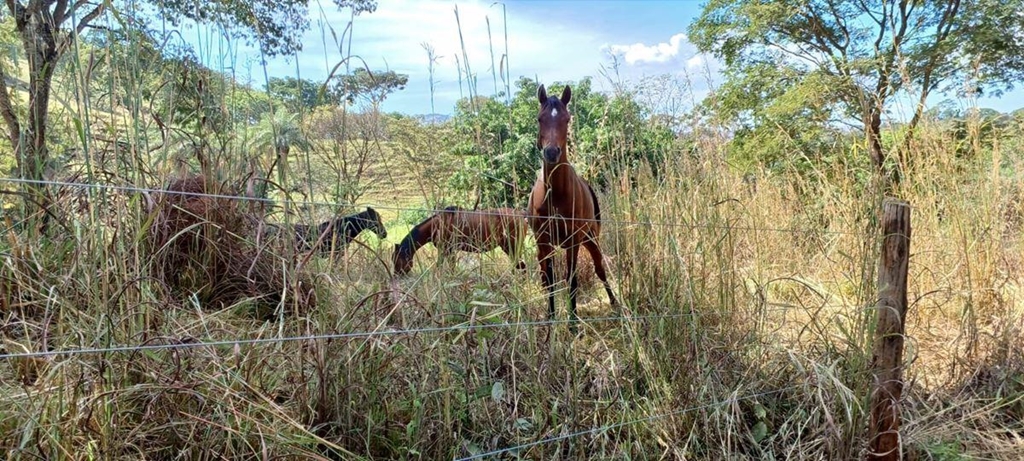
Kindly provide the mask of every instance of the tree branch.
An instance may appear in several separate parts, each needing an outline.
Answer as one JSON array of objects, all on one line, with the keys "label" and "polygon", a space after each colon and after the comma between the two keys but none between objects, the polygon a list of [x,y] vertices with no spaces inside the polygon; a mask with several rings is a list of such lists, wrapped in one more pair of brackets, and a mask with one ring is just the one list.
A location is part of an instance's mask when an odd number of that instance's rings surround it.
[{"label": "tree branch", "polygon": [[26,25],[25,16],[26,9],[24,5],[22,5],[20,1],[16,0],[6,0],[8,8],[15,20],[17,30],[20,30]]},{"label": "tree branch", "polygon": [[[80,19],[76,27],[76,33],[81,34],[85,28],[89,26],[91,21],[95,20],[99,16],[105,11],[106,2],[100,2],[95,8]],[[81,5],[87,3],[85,0],[81,0],[75,4],[75,8],[77,8]]]},{"label": "tree branch", "polygon": [[884,20],[888,15],[886,12],[886,3],[884,0],[882,3],[882,10],[880,18],[878,22],[879,26],[879,32],[874,43],[874,50],[876,54],[880,53],[887,29],[888,23]]},{"label": "tree branch", "polygon": [[955,23],[954,19],[959,11],[960,0],[951,0],[944,11],[942,17],[936,27],[936,35],[929,58],[922,70],[921,90],[914,115],[908,125],[907,134],[904,140],[902,151],[906,151],[914,135],[915,130],[923,114],[926,100],[934,86],[931,81],[938,59],[942,54],[939,50],[941,45],[950,35]]},{"label": "tree branch", "polygon": [[[846,56],[846,48],[850,45],[851,39],[849,29],[846,22],[842,16],[837,10],[835,2],[830,1],[828,4],[830,11],[845,40],[842,45],[836,44],[837,48],[841,49],[844,57]],[[871,15],[868,11],[867,14]]]},{"label": "tree branch", "polygon": [[53,23],[55,28],[59,28],[62,24],[65,19],[65,16],[67,12],[68,0],[57,0],[56,4],[53,10],[52,17],[53,15]]},{"label": "tree branch", "polygon": [[773,43],[769,43],[768,48],[774,48],[783,53],[789,55],[798,60],[806,61],[813,65],[820,67],[823,67],[823,62],[815,59],[813,53],[810,53],[803,48],[800,44],[794,43],[794,45],[798,48],[799,52],[793,51],[779,44]]},{"label": "tree branch", "polygon": [[883,7],[883,11],[880,17],[875,15],[875,13],[871,11],[870,7],[866,4],[864,0],[858,0],[858,3],[862,10],[877,24],[881,27],[884,27],[884,5]]}]

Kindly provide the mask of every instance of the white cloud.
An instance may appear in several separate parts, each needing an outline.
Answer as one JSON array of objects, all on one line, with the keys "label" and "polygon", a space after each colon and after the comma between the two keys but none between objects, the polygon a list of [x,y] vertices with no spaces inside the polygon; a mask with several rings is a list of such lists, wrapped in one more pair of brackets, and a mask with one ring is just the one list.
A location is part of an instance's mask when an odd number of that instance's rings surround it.
[{"label": "white cloud", "polygon": [[632,65],[640,63],[665,63],[675,59],[684,48],[694,48],[687,40],[686,34],[680,33],[672,36],[667,43],[663,42],[653,45],[648,45],[641,43],[636,43],[629,45],[612,45],[607,48],[612,54],[620,56],[624,59],[627,64]]},{"label": "white cloud", "polygon": [[[365,64],[372,70],[387,68],[410,76],[406,89],[386,99],[383,109],[415,113],[430,112],[430,95],[427,55],[421,44],[425,42],[432,45],[440,59],[435,66],[434,111],[450,114],[457,99],[466,94],[466,84],[460,89],[456,58],[463,62],[462,42],[472,71],[476,76],[477,94],[492,95],[494,91],[487,23],[489,17],[495,67],[510,64],[511,85],[522,75],[549,85],[555,81],[577,80],[587,76],[594,77],[595,89],[607,89],[601,73],[602,64],[608,65],[608,52],[621,54],[626,65],[620,70],[622,79],[637,79],[651,73],[674,73],[681,70],[700,71],[705,64],[715,65],[714,59],[700,57],[681,32],[658,44],[606,45],[611,37],[629,37],[622,31],[596,29],[587,24],[564,20],[558,15],[540,15],[528,13],[511,4],[507,10],[508,59],[501,63],[506,46],[502,7],[491,0],[461,0],[457,2],[462,33],[461,43],[454,11],[455,1],[381,0],[376,12],[355,17],[351,53],[359,58],[351,61],[352,68]],[[294,76],[322,82],[347,53],[342,52],[339,43],[350,19],[348,10],[338,11],[331,0],[311,1],[311,28],[302,36],[303,50],[296,56],[274,58],[267,63],[266,74],[271,77]],[[216,69],[232,67],[240,81],[249,79],[258,87],[266,81],[264,71],[258,64],[260,55],[254,48],[231,42],[226,67],[216,46],[205,45],[204,62]],[[194,44],[223,40],[218,29],[206,27],[180,31],[185,41]],[[503,91],[504,85],[499,75],[496,85]]]},{"label": "white cloud", "polygon": [[700,69],[705,65],[706,61],[704,54],[697,54],[692,57],[686,61],[686,68],[689,70],[696,70]]}]

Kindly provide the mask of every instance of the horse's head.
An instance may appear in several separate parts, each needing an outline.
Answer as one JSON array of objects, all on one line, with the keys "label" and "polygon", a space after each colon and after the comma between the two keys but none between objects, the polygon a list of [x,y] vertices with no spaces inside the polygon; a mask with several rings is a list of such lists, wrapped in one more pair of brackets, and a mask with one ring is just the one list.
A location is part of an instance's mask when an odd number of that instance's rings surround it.
[{"label": "horse's head", "polygon": [[367,218],[370,223],[368,228],[373,232],[381,239],[387,238],[387,230],[382,221],[381,217],[377,211],[371,207],[367,207],[366,212]]},{"label": "horse's head", "polygon": [[396,276],[406,275],[411,269],[413,261],[411,252],[401,244],[394,244],[393,261],[394,272]]},{"label": "horse's head", "polygon": [[571,99],[571,92],[569,85],[565,87],[560,98],[548,96],[544,86],[540,85],[538,89],[538,98],[540,105],[538,117],[539,128],[538,139],[538,147],[542,152],[544,162],[552,164],[564,161],[567,148],[568,128],[571,116],[567,106]]}]

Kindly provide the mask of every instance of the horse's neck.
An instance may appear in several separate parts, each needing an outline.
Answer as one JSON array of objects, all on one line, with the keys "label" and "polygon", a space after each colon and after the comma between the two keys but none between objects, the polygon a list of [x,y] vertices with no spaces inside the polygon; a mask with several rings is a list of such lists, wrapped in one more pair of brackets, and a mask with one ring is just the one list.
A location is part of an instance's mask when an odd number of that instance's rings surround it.
[{"label": "horse's neck", "polygon": [[340,229],[336,229],[335,232],[342,232],[347,236],[354,239],[360,233],[369,226],[369,221],[361,216],[356,216],[350,219],[341,219],[336,223],[336,227],[340,227]]},{"label": "horse's neck", "polygon": [[432,242],[434,237],[434,233],[439,217],[436,215],[415,226],[409,236],[402,242],[402,246],[408,248],[413,254],[421,247],[426,244]]},{"label": "horse's neck", "polygon": [[570,196],[575,192],[575,188],[577,176],[573,167],[569,162],[565,161],[552,165],[545,162],[543,168],[545,185],[551,192],[550,196],[554,198]]}]

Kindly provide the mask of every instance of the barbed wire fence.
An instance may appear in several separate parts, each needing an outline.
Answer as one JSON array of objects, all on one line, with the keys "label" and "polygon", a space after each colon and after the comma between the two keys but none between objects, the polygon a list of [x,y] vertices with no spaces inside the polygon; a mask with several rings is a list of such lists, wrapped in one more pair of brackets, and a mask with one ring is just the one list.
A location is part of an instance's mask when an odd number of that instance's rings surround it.
[{"label": "barbed wire fence", "polygon": [[[445,208],[408,207],[368,202],[360,205],[328,202],[296,200],[275,200],[237,195],[216,194],[110,184],[40,180],[30,180],[18,178],[0,178],[0,183],[53,186],[87,189],[100,189],[143,194],[151,196],[157,195],[244,201],[283,204],[303,206],[360,208],[364,206],[370,206],[376,209],[400,212],[440,213],[446,211]],[[676,227],[690,229],[753,231],[763,231],[789,233],[820,233],[832,235],[847,235],[854,236],[863,235],[864,232],[821,229],[806,229],[767,227],[729,226],[698,224],[664,221],[645,221],[566,217],[559,217],[559,219],[568,222],[599,222],[603,224],[667,227]],[[493,211],[459,209],[460,213],[478,216],[495,216],[500,214]],[[524,212],[523,217],[531,217]]]},{"label": "barbed wire fence", "polygon": [[[362,339],[391,336],[408,336],[522,328],[540,328],[576,322],[572,319],[554,320],[541,321],[482,323],[463,323],[454,325],[404,329],[379,329],[360,331],[258,338],[240,338],[220,340],[185,338],[162,344],[124,344],[105,347],[74,347],[61,350],[10,352],[0,354],[0,360],[5,361],[24,359],[67,357],[82,355],[199,348],[238,347],[263,344],[344,339]],[[791,386],[782,388],[736,396],[723,400],[565,434],[460,458],[466,460],[486,458],[585,435],[598,434],[615,429],[751,399],[787,392],[799,386]],[[13,178],[0,178],[0,183],[76,188],[90,190],[100,189],[119,192],[143,194],[151,204],[157,194],[197,198],[267,202],[267,199],[230,195],[214,194],[96,183],[28,180]],[[806,233],[873,238],[865,232],[843,231],[817,228],[807,229],[713,225],[676,222],[602,219],[601,223],[619,226],[650,226],[729,231],[761,231],[797,234]],[[630,316],[626,315],[586,318],[585,323],[628,323],[674,319],[704,315],[692,310],[687,313]],[[378,209],[400,212],[439,213],[446,210],[420,207],[406,207],[384,204],[369,204]],[[877,423],[873,417],[872,432],[872,441],[877,440],[886,434],[885,425],[891,423],[889,419]],[[340,207],[345,205],[356,209],[356,205],[308,201],[287,201],[292,205]],[[896,372],[896,376],[888,381],[899,380],[898,370],[904,365],[897,360],[886,373]],[[492,215],[496,213],[482,210],[459,210],[470,215]],[[901,397],[890,392],[879,400],[891,403]],[[776,307],[764,310],[789,311],[793,306]],[[898,321],[899,332],[884,332],[903,336],[902,321]],[[595,221],[581,218],[561,218],[567,221]],[[893,307],[905,311],[906,303],[904,294],[903,306]],[[884,406],[883,411],[892,412],[891,406]],[[899,418],[896,412],[896,425]]]}]

